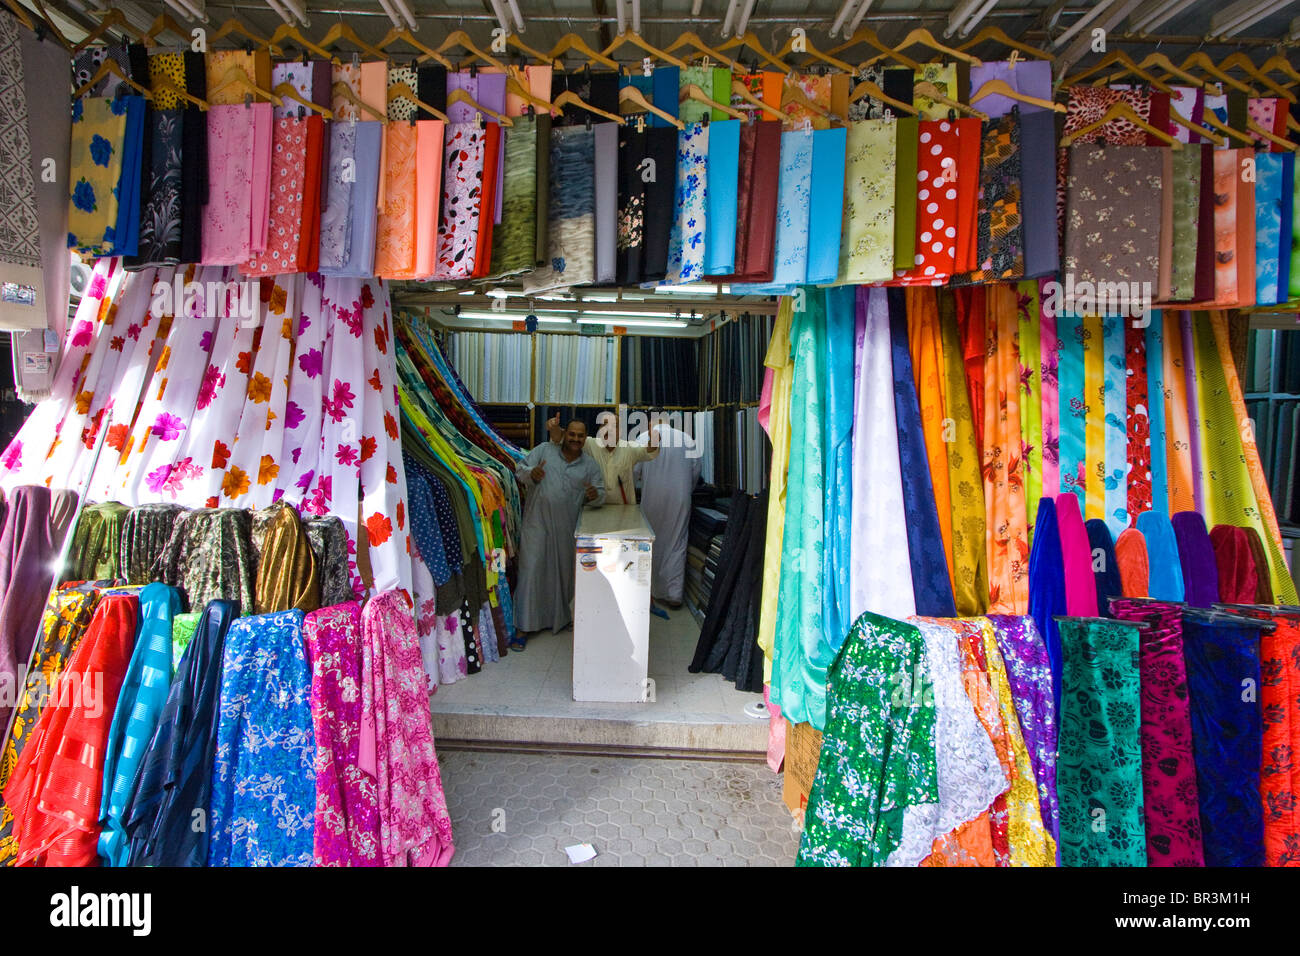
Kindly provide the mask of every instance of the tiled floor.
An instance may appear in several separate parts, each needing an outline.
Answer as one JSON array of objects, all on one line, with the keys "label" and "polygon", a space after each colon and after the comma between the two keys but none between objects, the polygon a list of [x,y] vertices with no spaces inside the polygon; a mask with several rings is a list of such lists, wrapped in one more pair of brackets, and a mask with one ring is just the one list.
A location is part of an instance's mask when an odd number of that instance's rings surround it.
[{"label": "tiled floor", "polygon": [[485,665],[481,673],[440,688],[430,697],[436,730],[462,736],[450,728],[453,717],[545,718],[645,724],[657,723],[722,728],[720,750],[765,751],[767,721],[745,715],[745,705],[761,699],[760,695],[739,692],[720,675],[690,674],[687,669],[693,655],[700,630],[687,608],[670,611],[668,621],[651,616],[649,674],[653,682],[653,701],[629,704],[576,702],[572,699],[572,630],[556,634],[545,632],[532,638],[524,652],[512,652],[500,661]]},{"label": "tiled floor", "polygon": [[565,846],[591,843],[599,855],[582,866],[785,866],[792,865],[800,837],[781,798],[781,778],[761,763],[459,751],[441,751],[442,778],[452,820],[456,849],[453,866],[569,866]]}]

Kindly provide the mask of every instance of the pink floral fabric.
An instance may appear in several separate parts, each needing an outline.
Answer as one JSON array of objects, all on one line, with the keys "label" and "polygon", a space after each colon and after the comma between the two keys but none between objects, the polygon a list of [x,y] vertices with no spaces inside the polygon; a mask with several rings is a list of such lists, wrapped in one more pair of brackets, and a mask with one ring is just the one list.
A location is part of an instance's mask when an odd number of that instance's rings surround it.
[{"label": "pink floral fabric", "polygon": [[280,118],[274,123],[268,238],[264,251],[240,267],[246,275],[264,276],[296,273],[299,269],[298,254],[301,240],[300,230],[304,223],[303,205],[306,174],[308,120],[295,118]]},{"label": "pink floral fabric", "polygon": [[362,767],[367,766],[367,753],[373,748],[378,790],[381,852],[385,866],[443,866],[449,863],[454,852],[451,823],[444,796],[431,727],[431,719],[410,597],[403,591],[386,591],[372,598],[363,611],[363,684]]},{"label": "pink floral fabric", "polygon": [[256,149],[261,140],[255,137],[255,131],[265,112],[265,121],[270,121],[271,104],[253,104],[250,109],[240,105],[212,105],[207,113],[209,184],[209,199],[203,210],[201,253],[204,264],[231,265],[246,262],[253,252],[254,200],[252,189]]},{"label": "pink floral fabric", "polygon": [[355,601],[310,612],[304,619],[303,633],[312,670],[310,701],[315,741],[316,802],[313,856],[317,866],[377,866],[381,864],[378,802],[375,777],[361,768],[362,686],[362,643],[361,606]]}]

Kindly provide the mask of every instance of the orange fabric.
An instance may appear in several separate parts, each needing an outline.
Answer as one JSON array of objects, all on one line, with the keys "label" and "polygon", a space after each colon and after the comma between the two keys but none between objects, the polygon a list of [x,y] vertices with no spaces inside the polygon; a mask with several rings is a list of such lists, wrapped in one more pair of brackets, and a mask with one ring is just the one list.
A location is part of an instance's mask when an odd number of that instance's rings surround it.
[{"label": "orange fabric", "polygon": [[[485,277],[490,270],[493,231],[494,225],[498,177],[484,174],[479,209],[480,217],[473,273],[473,277]],[[484,169],[488,171],[495,170],[498,165],[499,152],[502,147],[501,128],[498,124],[488,123],[485,128]]]},{"label": "orange fabric", "polygon": [[1020,364],[1016,346],[1019,316],[1016,287],[998,283],[987,288],[986,301],[984,384],[984,435],[982,453],[986,509],[986,545],[989,570],[989,613],[1027,615],[1029,549],[1019,406]]},{"label": "orange fabric", "polygon": [[388,191],[380,207],[376,229],[374,275],[390,279],[415,279],[417,184],[416,174],[417,128],[406,121],[387,123],[384,139],[387,145],[387,169]]},{"label": "orange fabric", "polygon": [[1179,316],[1177,312],[1167,311],[1162,314],[1164,323],[1163,346],[1163,378],[1165,394],[1166,450],[1170,514],[1195,510],[1193,474],[1190,440],[1190,427]]},{"label": "orange fabric", "polygon": [[943,391],[943,358],[936,290],[924,287],[906,287],[909,342],[913,371],[920,407],[924,438],[950,583],[955,588],[952,512],[947,446],[946,440],[956,436],[946,436],[946,415]]},{"label": "orange fabric", "polygon": [[1144,535],[1135,528],[1129,528],[1121,533],[1115,544],[1116,559],[1120,575],[1123,597],[1149,597],[1149,560]]},{"label": "orange fabric", "polygon": [[1238,300],[1238,276],[1237,205],[1238,151],[1229,149],[1213,151],[1215,255],[1215,304],[1233,306]]},{"label": "orange fabric", "polygon": [[[762,91],[761,98],[765,104],[775,109],[781,109],[785,74],[778,71],[764,71],[762,75]],[[763,120],[778,121],[770,114],[763,112],[761,117]]]},{"label": "orange fabric", "polygon": [[416,172],[416,232],[415,279],[431,278],[435,270],[440,199],[442,190],[443,150],[445,124],[439,120],[423,120],[417,122]]}]

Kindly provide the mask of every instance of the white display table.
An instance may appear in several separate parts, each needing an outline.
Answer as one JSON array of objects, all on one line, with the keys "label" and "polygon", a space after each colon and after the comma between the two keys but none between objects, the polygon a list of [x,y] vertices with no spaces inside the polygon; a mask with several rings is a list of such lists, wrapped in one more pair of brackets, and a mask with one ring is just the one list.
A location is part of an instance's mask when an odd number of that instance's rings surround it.
[{"label": "white display table", "polygon": [[648,679],[648,640],[652,547],[654,536],[637,505],[608,506],[584,510],[575,533],[576,551],[573,662],[573,696],[576,701],[643,702],[652,699],[653,686]]}]

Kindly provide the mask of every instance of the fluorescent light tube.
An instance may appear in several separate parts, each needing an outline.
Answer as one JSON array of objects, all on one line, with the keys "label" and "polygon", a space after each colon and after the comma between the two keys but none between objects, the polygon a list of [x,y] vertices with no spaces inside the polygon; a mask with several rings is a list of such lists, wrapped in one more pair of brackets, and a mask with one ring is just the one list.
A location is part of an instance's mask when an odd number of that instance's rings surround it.
[{"label": "fluorescent light tube", "polygon": [[1214,36],[1227,38],[1242,32],[1262,20],[1292,4],[1295,0],[1274,0],[1270,2],[1261,3],[1257,0],[1241,0],[1224,8],[1212,17],[1210,33]]},{"label": "fluorescent light tube", "polygon": [[[527,315],[536,313],[519,313],[488,311],[462,311],[457,318],[481,320],[513,322],[526,320]],[[555,324],[572,324],[572,318],[562,317],[538,316],[536,320],[540,323]]]},{"label": "fluorescent light tube", "polygon": [[846,37],[851,36],[859,27],[872,5],[873,0],[865,0],[849,25],[845,32]]}]

